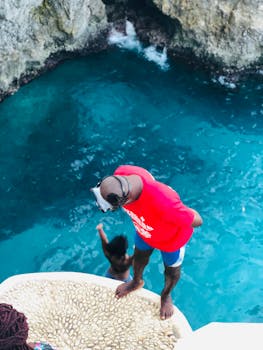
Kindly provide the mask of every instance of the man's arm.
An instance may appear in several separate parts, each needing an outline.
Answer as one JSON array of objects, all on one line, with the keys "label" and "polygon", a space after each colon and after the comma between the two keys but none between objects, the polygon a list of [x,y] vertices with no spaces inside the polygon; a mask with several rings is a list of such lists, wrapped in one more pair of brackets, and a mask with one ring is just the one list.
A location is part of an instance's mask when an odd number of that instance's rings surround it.
[{"label": "man's arm", "polygon": [[199,213],[195,210],[191,208],[189,208],[194,214],[194,219],[192,223],[192,227],[197,227],[202,225],[203,221]]},{"label": "man's arm", "polygon": [[109,254],[108,253],[107,249],[108,239],[103,229],[103,224],[101,223],[97,225],[96,228],[98,232],[101,239],[102,247],[104,253],[107,258]]}]

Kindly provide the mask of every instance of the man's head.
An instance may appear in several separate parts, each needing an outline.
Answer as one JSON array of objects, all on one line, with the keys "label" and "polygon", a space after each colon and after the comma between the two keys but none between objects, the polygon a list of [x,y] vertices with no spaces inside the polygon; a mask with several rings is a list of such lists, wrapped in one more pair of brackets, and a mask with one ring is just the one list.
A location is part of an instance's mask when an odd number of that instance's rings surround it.
[{"label": "man's head", "polygon": [[97,186],[91,189],[96,198],[97,204],[101,211],[106,212],[109,210],[112,211],[116,210],[127,202],[130,191],[129,183],[126,177],[120,176],[115,176],[114,175],[105,177],[102,181],[97,184]]}]

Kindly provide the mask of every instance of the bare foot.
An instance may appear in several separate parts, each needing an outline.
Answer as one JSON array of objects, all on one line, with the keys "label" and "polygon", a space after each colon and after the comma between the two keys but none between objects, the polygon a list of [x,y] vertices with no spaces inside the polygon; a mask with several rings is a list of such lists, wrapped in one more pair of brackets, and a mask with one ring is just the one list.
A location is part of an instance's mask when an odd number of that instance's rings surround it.
[{"label": "bare foot", "polygon": [[161,303],[160,314],[160,318],[163,320],[170,318],[173,314],[174,312],[174,308],[171,297],[169,294],[167,297],[161,297]]},{"label": "bare foot", "polygon": [[135,282],[133,279],[132,281],[124,283],[123,283],[117,287],[116,292],[115,290],[115,295],[118,299],[125,296],[131,292],[143,287],[144,283],[144,281],[142,280],[139,282]]}]

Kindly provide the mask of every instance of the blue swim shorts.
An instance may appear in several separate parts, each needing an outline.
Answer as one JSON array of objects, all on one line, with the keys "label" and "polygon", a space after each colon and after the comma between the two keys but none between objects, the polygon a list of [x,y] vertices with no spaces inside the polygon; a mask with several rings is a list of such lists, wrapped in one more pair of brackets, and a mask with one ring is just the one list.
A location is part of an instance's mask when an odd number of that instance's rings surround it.
[{"label": "blue swim shorts", "polygon": [[[185,246],[184,246],[180,248],[180,249],[173,252],[167,252],[161,251],[163,262],[165,266],[172,267],[177,267],[181,265],[183,261],[185,253]],[[145,242],[142,239],[138,234],[136,231],[134,243],[135,241],[135,247],[140,250],[151,250],[155,248],[153,248]]]}]

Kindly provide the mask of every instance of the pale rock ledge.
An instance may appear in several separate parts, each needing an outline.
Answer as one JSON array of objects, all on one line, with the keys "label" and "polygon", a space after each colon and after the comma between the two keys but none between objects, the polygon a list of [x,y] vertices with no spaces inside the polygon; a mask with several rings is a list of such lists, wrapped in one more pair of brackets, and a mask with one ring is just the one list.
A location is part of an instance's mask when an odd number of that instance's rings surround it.
[{"label": "pale rock ledge", "polygon": [[192,329],[183,314],[174,306],[175,312],[172,318],[162,321],[159,316],[160,296],[145,289],[138,290],[121,299],[116,299],[114,291],[121,282],[103,277],[90,274],[70,272],[49,272],[17,275],[9,278],[0,285],[0,301],[11,304],[19,311],[24,312],[28,319],[29,327],[29,341],[41,340],[48,342],[59,350],[88,350],[92,349],[103,350],[140,350],[145,349],[149,350],[160,349],[164,350],[175,349],[178,340],[192,333]]}]

